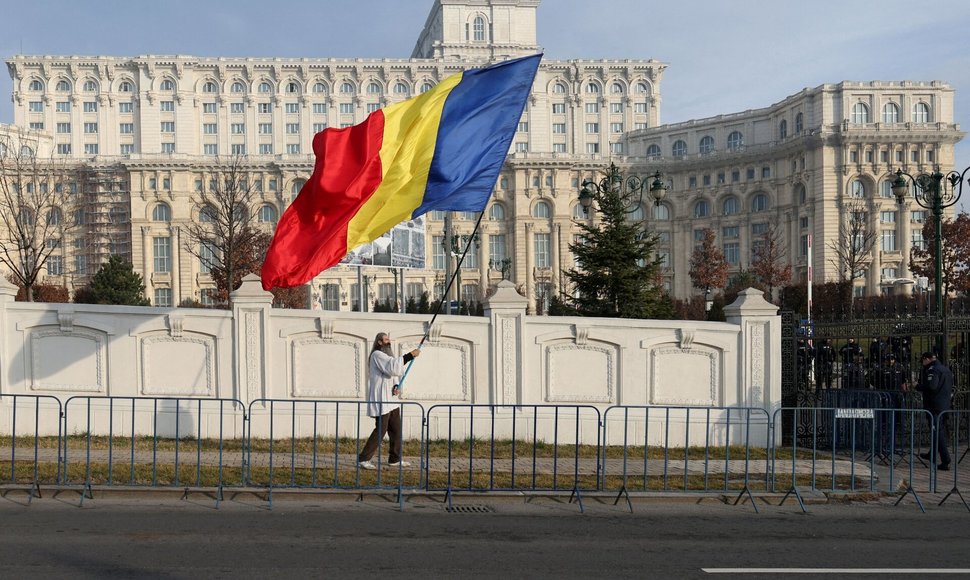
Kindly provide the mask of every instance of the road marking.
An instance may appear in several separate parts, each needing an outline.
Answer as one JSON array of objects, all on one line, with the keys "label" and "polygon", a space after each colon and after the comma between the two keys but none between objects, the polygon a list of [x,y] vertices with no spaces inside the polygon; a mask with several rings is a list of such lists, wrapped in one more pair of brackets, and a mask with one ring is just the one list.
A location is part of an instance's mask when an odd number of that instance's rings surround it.
[{"label": "road marking", "polygon": [[930,574],[970,574],[970,568],[960,569],[943,569],[893,568],[765,568],[701,568],[703,572],[710,574],[889,574],[912,575],[917,574],[921,575]]}]

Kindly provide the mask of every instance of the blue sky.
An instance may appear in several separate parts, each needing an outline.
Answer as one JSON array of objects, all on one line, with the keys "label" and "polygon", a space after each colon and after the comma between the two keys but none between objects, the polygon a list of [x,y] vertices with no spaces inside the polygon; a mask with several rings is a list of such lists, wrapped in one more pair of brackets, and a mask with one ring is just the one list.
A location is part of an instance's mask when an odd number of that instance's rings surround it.
[{"label": "blue sky", "polygon": [[[628,0],[543,0],[538,11],[538,39],[548,58],[655,58],[669,64],[662,86],[662,122],[669,123],[765,107],[805,88],[848,80],[944,80],[956,88],[956,120],[965,132],[970,130],[970,2],[963,0],[933,0],[918,7],[910,0],[817,0],[807,3],[784,0],[679,0],[675,2]],[[226,0],[31,0],[0,0],[0,59],[16,54],[70,54],[127,56],[147,54],[189,54],[199,56],[320,57],[409,57],[433,0],[284,1]],[[10,75],[0,73],[0,123],[12,122]],[[970,166],[970,137],[957,147],[956,167]]]}]

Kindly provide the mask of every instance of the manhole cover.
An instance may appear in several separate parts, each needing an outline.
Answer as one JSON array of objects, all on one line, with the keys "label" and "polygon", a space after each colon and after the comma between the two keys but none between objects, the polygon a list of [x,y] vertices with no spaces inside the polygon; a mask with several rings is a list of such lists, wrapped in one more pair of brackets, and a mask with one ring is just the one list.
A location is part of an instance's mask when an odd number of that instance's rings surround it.
[{"label": "manhole cover", "polygon": [[488,506],[480,505],[454,505],[452,506],[446,507],[446,511],[452,513],[490,513],[494,512],[494,509]]}]

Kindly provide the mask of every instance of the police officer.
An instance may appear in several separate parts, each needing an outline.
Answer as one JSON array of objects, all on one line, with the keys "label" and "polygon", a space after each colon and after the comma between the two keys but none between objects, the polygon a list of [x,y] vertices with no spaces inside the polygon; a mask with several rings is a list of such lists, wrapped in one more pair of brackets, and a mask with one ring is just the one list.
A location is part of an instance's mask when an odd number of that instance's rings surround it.
[{"label": "police officer", "polygon": [[826,339],[816,352],[816,361],[818,376],[818,385],[828,389],[832,389],[832,382],[834,365],[836,354],[832,344],[832,339]]},{"label": "police officer", "polygon": [[895,354],[891,353],[887,355],[886,363],[881,367],[880,378],[877,388],[884,390],[895,392],[907,391],[908,387],[905,370],[902,364],[897,361]]},{"label": "police officer", "polygon": [[[945,471],[950,469],[950,457],[946,444],[947,437],[945,421],[938,420],[942,413],[950,409],[953,384],[953,377],[951,371],[937,359],[936,353],[927,351],[923,353],[921,358],[923,366],[919,383],[916,388],[923,394],[924,409],[930,412],[932,416],[931,420],[938,424],[937,436],[934,443],[938,452],[939,464],[938,469]],[[919,456],[928,460],[932,457],[932,453],[923,453]]]},{"label": "police officer", "polygon": [[855,339],[850,337],[848,340],[847,344],[842,346],[839,351],[841,358],[842,365],[848,365],[854,363],[856,360],[857,355],[862,357],[863,353],[862,348],[856,343]]},{"label": "police officer", "polygon": [[855,355],[855,359],[843,368],[842,385],[842,389],[866,389],[865,358],[860,352],[859,354]]}]

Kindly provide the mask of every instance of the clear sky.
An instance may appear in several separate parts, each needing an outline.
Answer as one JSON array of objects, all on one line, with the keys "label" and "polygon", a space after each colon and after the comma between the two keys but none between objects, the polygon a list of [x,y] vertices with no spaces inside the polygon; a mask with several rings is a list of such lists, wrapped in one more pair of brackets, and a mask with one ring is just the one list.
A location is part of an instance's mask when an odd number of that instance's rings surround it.
[{"label": "clear sky", "polygon": [[[848,80],[944,80],[956,89],[955,118],[964,131],[970,131],[970,7],[968,0],[930,0],[915,4],[910,0],[678,0],[673,2],[638,0],[543,0],[538,10],[538,40],[548,58],[655,58],[669,64],[661,88],[661,121],[669,123],[765,107],[805,88]],[[21,54],[105,55],[184,54],[207,56],[408,58],[432,5],[432,0],[286,0],[274,2],[259,0],[0,0],[0,58]],[[0,73],[0,123],[12,122],[10,75]],[[970,136],[957,146],[956,167],[970,167]],[[962,205],[970,209],[970,190]]]}]

